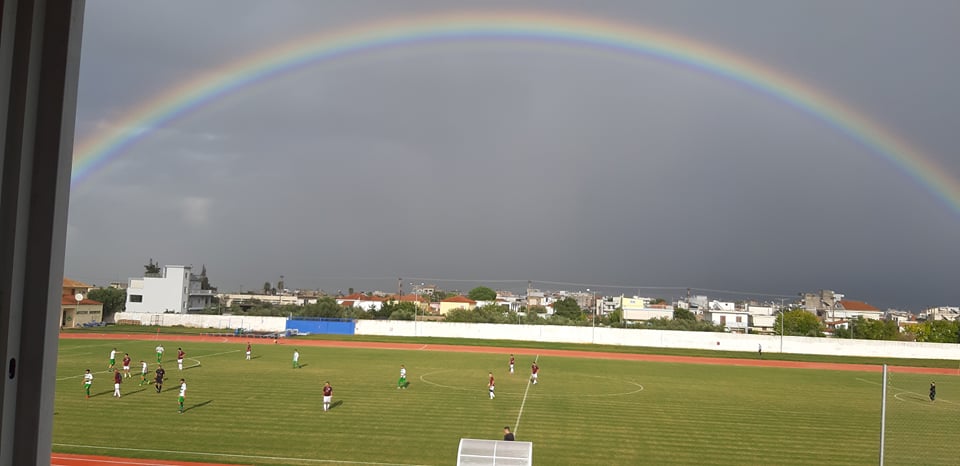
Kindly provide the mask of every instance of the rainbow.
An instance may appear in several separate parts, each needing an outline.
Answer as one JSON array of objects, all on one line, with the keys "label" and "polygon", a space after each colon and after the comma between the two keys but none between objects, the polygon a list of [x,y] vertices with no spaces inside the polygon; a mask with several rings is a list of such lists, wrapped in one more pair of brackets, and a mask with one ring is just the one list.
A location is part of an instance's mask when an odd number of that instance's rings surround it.
[{"label": "rainbow", "polygon": [[123,154],[153,131],[202,108],[212,102],[274,77],[320,63],[383,49],[462,41],[509,41],[540,42],[559,46],[593,49],[659,60],[727,80],[777,100],[818,119],[904,172],[955,212],[960,214],[960,182],[934,160],[842,101],[789,76],[756,62],[701,42],[650,28],[564,14],[539,12],[462,12],[425,15],[368,23],[340,30],[307,36],[244,58],[182,83],[142,103],[121,116],[118,123],[83,140],[76,147],[72,179],[74,187]]}]

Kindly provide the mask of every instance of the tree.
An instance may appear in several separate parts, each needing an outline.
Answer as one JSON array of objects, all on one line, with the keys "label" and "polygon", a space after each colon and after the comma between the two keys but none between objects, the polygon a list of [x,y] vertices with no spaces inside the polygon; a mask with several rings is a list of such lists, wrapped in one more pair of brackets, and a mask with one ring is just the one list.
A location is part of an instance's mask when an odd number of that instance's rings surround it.
[{"label": "tree", "polygon": [[615,327],[623,327],[625,324],[623,317],[623,311],[621,307],[617,307],[615,310],[603,317],[602,322],[605,325]]},{"label": "tree", "polygon": [[835,332],[835,337],[840,338],[851,338],[871,340],[898,340],[902,338],[898,325],[895,321],[889,320],[881,320],[865,319],[861,316],[849,322],[849,328],[838,328]]},{"label": "tree", "polygon": [[263,286],[263,293],[265,294],[269,294],[271,289],[271,285],[269,281],[267,282],[265,282]]},{"label": "tree", "polygon": [[960,322],[943,320],[934,320],[932,321],[926,321],[909,326],[908,330],[913,333],[917,342],[958,343],[958,332],[960,332]]},{"label": "tree", "polygon": [[148,264],[144,265],[147,274],[157,274],[161,273],[161,269],[159,264],[154,263],[153,258],[150,258]]},{"label": "tree", "polygon": [[496,299],[497,293],[493,289],[483,286],[479,286],[474,288],[468,292],[467,297],[475,301],[492,301]]},{"label": "tree", "polygon": [[584,320],[585,316],[575,299],[570,297],[566,297],[554,303],[553,307],[555,316],[562,317],[576,321]]},{"label": "tree", "polygon": [[822,336],[823,326],[817,316],[810,312],[800,309],[796,309],[779,314],[775,322],[774,330],[777,335],[781,335],[781,329],[783,329],[783,334],[789,336]]},{"label": "tree", "polygon": [[103,303],[103,308],[102,321],[112,320],[114,313],[125,310],[126,295],[126,291],[116,288],[100,288],[92,289],[88,294],[88,298]]},{"label": "tree", "polygon": [[687,309],[679,308],[674,308],[673,319],[676,320],[696,320],[695,314],[691,311]]}]

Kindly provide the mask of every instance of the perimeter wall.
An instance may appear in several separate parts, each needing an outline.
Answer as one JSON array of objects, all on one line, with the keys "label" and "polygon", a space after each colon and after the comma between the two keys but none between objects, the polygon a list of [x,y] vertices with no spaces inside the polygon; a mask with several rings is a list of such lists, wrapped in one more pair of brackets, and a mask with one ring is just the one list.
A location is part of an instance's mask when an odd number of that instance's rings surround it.
[{"label": "perimeter wall", "polygon": [[[483,324],[416,321],[357,320],[354,324],[354,335],[365,335],[486,339],[574,343],[732,351],[757,352],[760,348],[767,353],[780,353],[933,359],[960,359],[960,345],[954,344],[838,339],[834,338],[788,337],[720,333],[606,328],[497,324]],[[281,317],[226,316],[174,314],[149,314],[124,312],[116,314],[116,319],[140,321],[144,325],[175,326],[234,329],[239,328],[251,331],[282,332],[288,328],[287,318]]]}]

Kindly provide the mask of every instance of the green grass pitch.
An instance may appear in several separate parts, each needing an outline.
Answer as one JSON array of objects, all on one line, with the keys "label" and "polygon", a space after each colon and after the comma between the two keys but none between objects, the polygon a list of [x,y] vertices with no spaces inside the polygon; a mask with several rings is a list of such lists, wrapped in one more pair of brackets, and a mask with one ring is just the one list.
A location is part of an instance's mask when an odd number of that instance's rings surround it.
[{"label": "green grass pitch", "polygon": [[[880,409],[880,375],[874,373],[612,361],[539,356],[541,383],[527,388],[529,366],[537,351],[517,355],[517,375],[507,374],[507,355],[308,347],[300,347],[302,369],[292,369],[294,342],[278,345],[255,343],[251,362],[244,359],[245,342],[218,344],[165,341],[167,378],[163,393],[157,394],[151,384],[139,388],[139,359],[145,359],[155,370],[154,341],[60,340],[54,425],[54,451],[132,457],[248,464],[368,464],[454,465],[460,437],[499,439],[504,425],[516,428],[518,440],[533,441],[536,465],[731,464],[876,464],[878,452]],[[938,399],[934,404],[925,398],[931,376],[896,374],[891,377],[887,426],[887,464],[955,464],[954,442],[960,432],[960,378],[937,375]],[[112,376],[106,372],[109,351],[113,346],[132,355],[134,377],[124,381],[121,399],[112,397]],[[333,384],[335,408],[322,412],[321,387],[325,380]],[[177,381],[182,376],[189,386],[183,416],[177,413]],[[86,367],[96,374],[91,399],[83,397],[82,375]],[[487,372],[492,370],[497,380],[496,400],[487,399]],[[396,389],[400,363],[407,366],[409,389]],[[174,359],[178,345],[187,352],[184,371],[178,371]]]}]

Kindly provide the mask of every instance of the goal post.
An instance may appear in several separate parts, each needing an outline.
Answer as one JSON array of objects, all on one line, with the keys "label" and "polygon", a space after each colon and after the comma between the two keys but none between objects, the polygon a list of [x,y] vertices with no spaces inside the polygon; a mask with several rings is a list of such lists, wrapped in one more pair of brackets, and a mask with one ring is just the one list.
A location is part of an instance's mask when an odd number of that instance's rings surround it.
[{"label": "goal post", "polygon": [[461,438],[458,451],[457,466],[532,466],[532,442],[475,439]]}]

